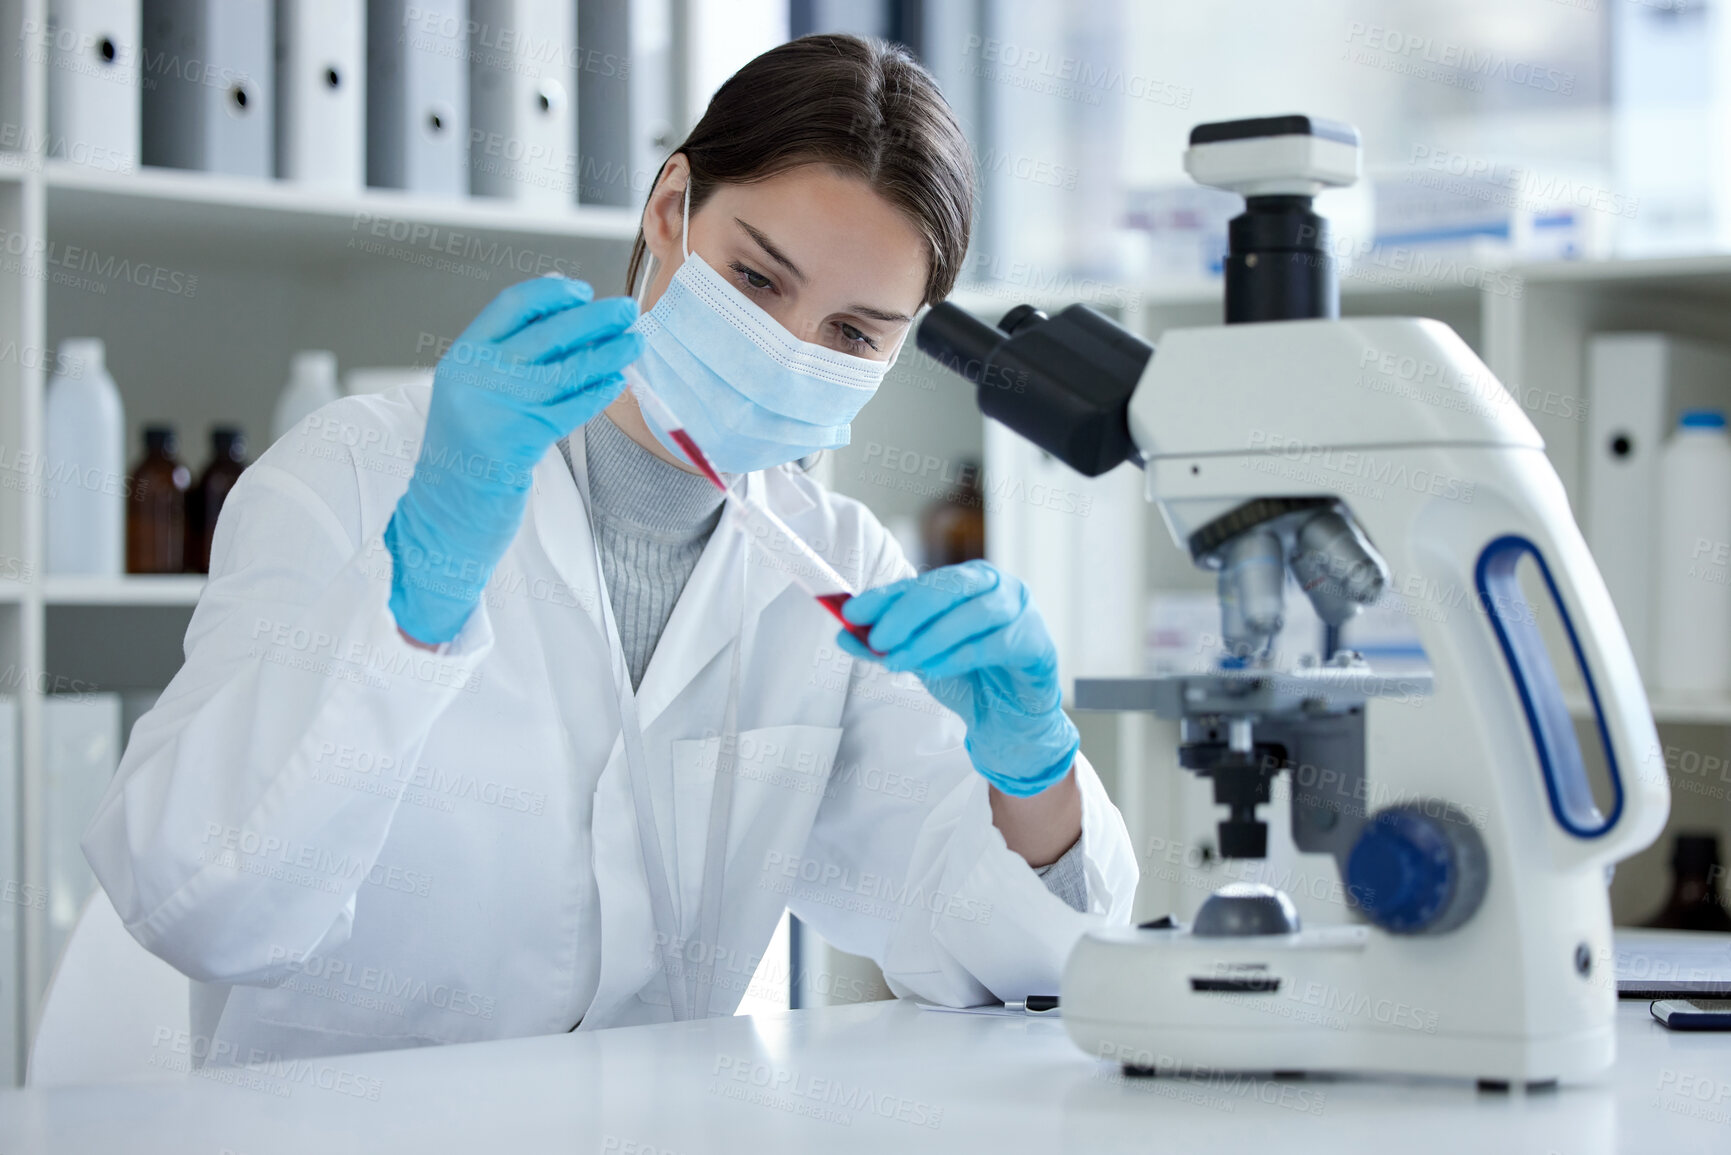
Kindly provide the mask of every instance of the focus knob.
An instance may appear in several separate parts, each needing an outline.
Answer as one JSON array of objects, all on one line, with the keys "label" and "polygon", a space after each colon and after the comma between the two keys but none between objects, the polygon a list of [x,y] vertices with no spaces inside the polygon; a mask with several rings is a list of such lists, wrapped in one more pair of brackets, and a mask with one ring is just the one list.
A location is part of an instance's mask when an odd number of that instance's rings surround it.
[{"label": "focus knob", "polygon": [[1438,934],[1453,930],[1468,920],[1481,904],[1488,884],[1488,861],[1482,837],[1468,819],[1454,806],[1438,802],[1419,802],[1380,811],[1363,830],[1349,856],[1347,866],[1348,895],[1372,922],[1390,932],[1404,934]]}]

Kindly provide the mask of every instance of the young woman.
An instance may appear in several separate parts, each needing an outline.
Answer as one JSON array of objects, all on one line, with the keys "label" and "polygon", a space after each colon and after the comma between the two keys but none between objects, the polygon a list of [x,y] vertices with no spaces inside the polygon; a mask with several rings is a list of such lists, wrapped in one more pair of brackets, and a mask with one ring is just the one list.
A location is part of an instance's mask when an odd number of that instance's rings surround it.
[{"label": "young woman", "polygon": [[[791,463],[838,444],[907,338],[914,313],[950,291],[967,244],[973,178],[966,144],[929,76],[899,50],[845,36],[802,38],[763,55],[727,82],[654,183],[630,268],[646,309],[557,277],[515,285],[490,304],[441,358],[431,389],[343,400],[316,413],[248,469],[222,512],[208,585],[186,637],[186,664],[134,735],[83,847],[131,934],[193,979],[193,1032],[209,1063],[486,1039],[733,1012],[785,907],[842,949],[871,956],[896,992],[959,1006],[1049,990],[1088,916],[1126,919],[1137,873],[1124,828],[1062,713],[1054,650],[1021,584],[982,562],[918,576],[865,508],[825,491]],[[766,504],[864,591],[843,612],[870,632],[867,649],[790,581],[795,559],[772,538],[755,547],[722,512],[722,496],[640,412],[627,379],[668,404],[736,490]]]}]

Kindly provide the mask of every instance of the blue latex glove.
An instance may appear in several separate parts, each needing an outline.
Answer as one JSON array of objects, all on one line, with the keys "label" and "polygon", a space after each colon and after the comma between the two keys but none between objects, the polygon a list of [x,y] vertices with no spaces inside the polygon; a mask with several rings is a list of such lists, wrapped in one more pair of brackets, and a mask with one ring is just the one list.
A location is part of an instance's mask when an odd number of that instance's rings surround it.
[{"label": "blue latex glove", "polygon": [[590,285],[561,277],[543,277],[506,288],[482,311],[442,357],[435,372],[429,415],[415,470],[383,537],[393,561],[390,607],[400,629],[419,642],[437,645],[455,638],[479,600],[492,571],[518,530],[528,500],[533,469],[552,446],[605,408],[623,389],[621,370],[641,353],[641,336],[627,331],[638,311],[629,297],[594,301]]},{"label": "blue latex glove", "polygon": [[856,657],[881,662],[889,671],[914,671],[935,699],[959,715],[967,727],[966,747],[976,769],[1003,793],[1023,797],[1037,794],[1065,777],[1080,747],[1077,729],[1062,710],[1056,650],[1023,583],[984,561],[971,561],[863,592],[842,605],[847,621],[870,626],[869,641],[878,656],[845,630],[838,634],[838,645]]}]

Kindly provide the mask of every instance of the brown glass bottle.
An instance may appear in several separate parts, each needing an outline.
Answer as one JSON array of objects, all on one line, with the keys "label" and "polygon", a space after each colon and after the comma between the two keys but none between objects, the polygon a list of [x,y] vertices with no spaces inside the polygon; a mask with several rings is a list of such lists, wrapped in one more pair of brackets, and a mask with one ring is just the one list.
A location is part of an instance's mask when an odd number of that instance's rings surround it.
[{"label": "brown glass bottle", "polygon": [[186,494],[191,482],[190,470],[176,459],[176,437],[171,427],[151,426],[144,430],[146,453],[130,476],[126,534],[127,540],[127,572],[135,574],[172,574],[182,572],[185,555],[185,532]]},{"label": "brown glass bottle", "polygon": [[186,573],[208,573],[213,535],[222,506],[246,465],[244,437],[241,431],[233,427],[215,427],[212,432],[212,458],[203,473],[187,494],[185,563]]},{"label": "brown glass bottle", "polygon": [[928,504],[921,516],[920,535],[925,564],[933,568],[985,557],[985,527],[984,496],[980,484],[980,468],[976,462],[964,462],[951,489]]},{"label": "brown glass bottle", "polygon": [[1672,892],[1663,910],[1641,925],[1652,928],[1702,931],[1731,931],[1731,917],[1719,897],[1718,889],[1725,872],[1720,860],[1716,835],[1703,833],[1680,833],[1675,838],[1671,860],[1673,883]]}]

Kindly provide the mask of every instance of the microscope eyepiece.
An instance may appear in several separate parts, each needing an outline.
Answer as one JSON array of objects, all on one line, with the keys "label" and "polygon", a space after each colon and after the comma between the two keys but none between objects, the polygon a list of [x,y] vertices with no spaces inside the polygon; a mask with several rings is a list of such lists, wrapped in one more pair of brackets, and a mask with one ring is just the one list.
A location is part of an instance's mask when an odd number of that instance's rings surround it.
[{"label": "microscope eyepiece", "polygon": [[964,310],[945,302],[932,308],[915,333],[916,347],[947,369],[958,374],[977,386],[993,353],[1006,338],[1006,333],[986,324]]},{"label": "microscope eyepiece", "polygon": [[1098,476],[1133,456],[1135,449],[1128,428],[1128,405],[1154,348],[1088,306],[1072,305],[1053,318],[1030,305],[1016,305],[994,328],[947,301],[931,308],[915,335],[917,348],[976,386],[979,409],[1087,476]]},{"label": "microscope eyepiece", "polygon": [[1014,307],[1000,319],[998,327],[1005,334],[1013,335],[1019,330],[1028,325],[1047,321],[1050,317],[1045,312],[1029,304],[1022,304]]}]

